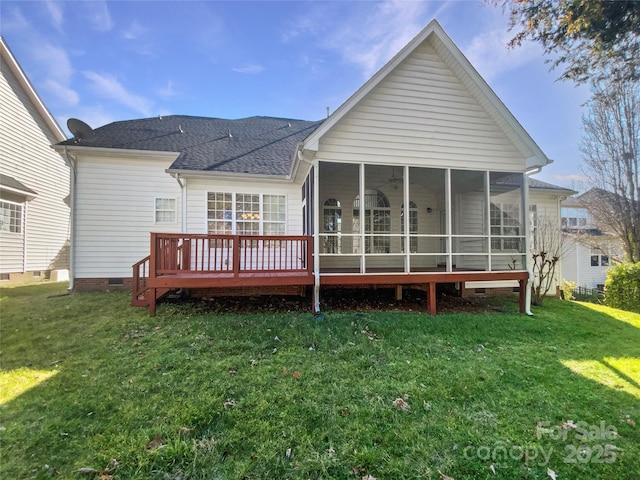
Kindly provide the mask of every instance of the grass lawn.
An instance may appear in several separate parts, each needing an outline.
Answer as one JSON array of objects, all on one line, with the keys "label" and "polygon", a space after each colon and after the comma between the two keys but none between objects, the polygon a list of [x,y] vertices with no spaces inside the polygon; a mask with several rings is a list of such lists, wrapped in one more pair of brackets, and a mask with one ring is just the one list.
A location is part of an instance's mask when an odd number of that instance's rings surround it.
[{"label": "grass lawn", "polygon": [[115,293],[65,295],[64,283],[3,288],[0,297],[1,332],[0,406],[0,478],[125,479],[506,479],[640,479],[640,315],[598,306],[550,299],[530,317],[518,314],[515,297],[492,313],[448,313],[431,317],[423,313],[402,311],[329,311],[320,319],[305,311],[210,314],[193,305],[160,304],[157,317],[149,317],[145,309],[130,308],[128,294]]}]

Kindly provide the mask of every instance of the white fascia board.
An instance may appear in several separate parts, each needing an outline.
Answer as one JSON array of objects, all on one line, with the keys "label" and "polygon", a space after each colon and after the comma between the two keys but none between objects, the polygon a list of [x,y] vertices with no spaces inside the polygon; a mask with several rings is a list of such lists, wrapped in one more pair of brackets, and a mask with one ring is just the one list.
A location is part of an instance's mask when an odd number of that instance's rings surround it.
[{"label": "white fascia board", "polygon": [[257,181],[271,183],[293,183],[292,178],[288,176],[266,175],[228,172],[174,169],[169,168],[164,171],[173,176],[178,175],[182,178],[195,178],[214,177],[218,180],[224,180],[237,181],[241,180],[248,181]]},{"label": "white fascia board", "polygon": [[175,161],[181,152],[172,152],[160,151],[144,150],[124,149],[86,146],[76,145],[53,145],[52,148],[59,153],[67,153],[75,155],[90,156],[98,156],[106,158],[127,158],[132,157],[140,159]]}]

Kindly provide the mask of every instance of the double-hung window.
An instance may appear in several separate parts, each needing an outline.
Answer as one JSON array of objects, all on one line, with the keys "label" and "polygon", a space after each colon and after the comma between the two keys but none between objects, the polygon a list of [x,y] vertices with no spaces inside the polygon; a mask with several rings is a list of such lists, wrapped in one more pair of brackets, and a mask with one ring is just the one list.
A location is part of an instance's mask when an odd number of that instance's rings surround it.
[{"label": "double-hung window", "polygon": [[2,200],[0,203],[0,231],[21,234],[23,230],[23,204],[16,203]]},{"label": "double-hung window", "polygon": [[166,224],[171,223],[175,223],[177,217],[176,212],[177,202],[175,198],[155,198],[155,223],[161,223]]}]

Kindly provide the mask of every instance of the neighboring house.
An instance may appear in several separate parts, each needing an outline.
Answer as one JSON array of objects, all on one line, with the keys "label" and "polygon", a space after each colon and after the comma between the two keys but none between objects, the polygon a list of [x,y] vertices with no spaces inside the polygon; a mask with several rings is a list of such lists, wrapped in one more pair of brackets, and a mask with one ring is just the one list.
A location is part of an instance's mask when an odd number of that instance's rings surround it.
[{"label": "neighboring house", "polygon": [[0,36],[1,73],[0,78],[0,273],[2,281],[21,281],[36,278],[49,278],[52,274],[54,279],[63,280],[68,278],[68,248],[70,213],[68,201],[70,179],[68,167],[59,153],[51,149],[51,144],[63,141],[66,137],[37,94],[4,41]]},{"label": "neighboring house", "polygon": [[551,215],[559,221],[559,203],[568,191],[527,177],[527,172],[538,171],[550,161],[434,20],[325,121],[308,121],[263,117],[235,120],[182,116],[172,116],[117,122],[93,130],[79,127],[76,138],[56,145],[76,171],[73,199],[72,280],[76,289],[105,288],[134,285],[134,302],[155,307],[155,298],[170,288],[251,287],[313,287],[315,310],[320,308],[320,287],[340,285],[394,285],[399,296],[403,285],[426,289],[429,312],[435,312],[435,286],[439,283],[455,283],[459,289],[519,285],[521,310],[525,310],[529,234],[537,214]]},{"label": "neighboring house", "polygon": [[561,206],[562,228],[565,239],[562,261],[563,269],[563,279],[574,282],[579,287],[602,290],[607,276],[607,271],[613,261],[619,261],[623,256],[623,250],[618,238],[599,229],[585,203],[589,198],[591,190],[580,195],[570,197],[563,201]]}]

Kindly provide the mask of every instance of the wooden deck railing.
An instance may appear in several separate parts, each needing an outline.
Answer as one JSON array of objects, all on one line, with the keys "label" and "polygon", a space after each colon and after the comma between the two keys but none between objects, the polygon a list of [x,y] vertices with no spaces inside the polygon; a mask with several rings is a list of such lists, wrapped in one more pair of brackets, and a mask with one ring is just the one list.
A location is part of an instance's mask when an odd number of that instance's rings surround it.
[{"label": "wooden deck railing", "polygon": [[150,291],[157,287],[182,286],[186,282],[185,277],[202,279],[193,283],[201,286],[205,277],[223,279],[228,283],[230,279],[239,281],[243,278],[250,276],[254,279],[262,277],[266,278],[281,275],[289,275],[307,278],[302,284],[308,284],[312,275],[313,264],[312,236],[272,236],[151,233],[150,255],[133,266],[132,304],[148,305]]},{"label": "wooden deck railing", "polygon": [[243,273],[310,272],[312,267],[312,259],[311,236],[275,236],[229,235],[179,234],[151,233],[151,248],[149,272],[151,276],[191,273],[196,274],[229,273],[236,275]]}]

